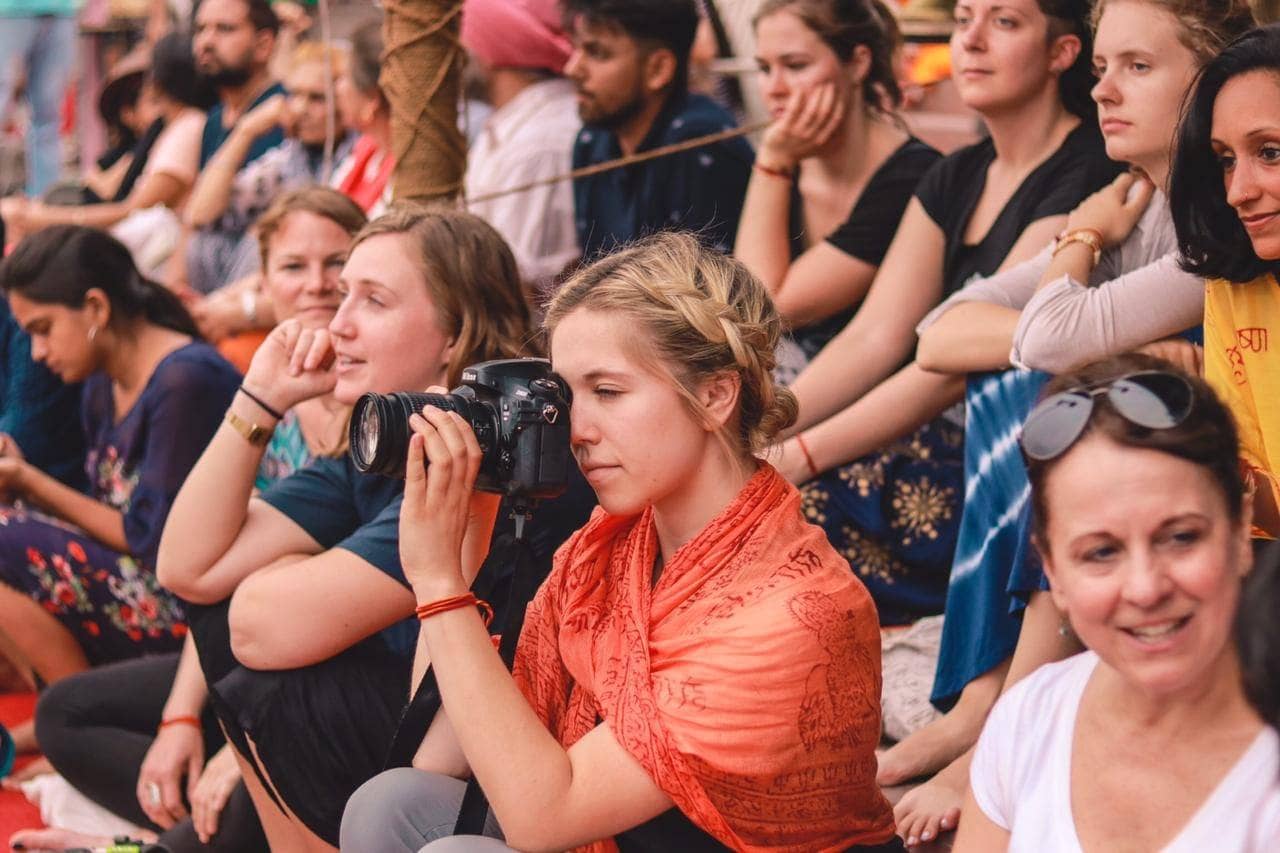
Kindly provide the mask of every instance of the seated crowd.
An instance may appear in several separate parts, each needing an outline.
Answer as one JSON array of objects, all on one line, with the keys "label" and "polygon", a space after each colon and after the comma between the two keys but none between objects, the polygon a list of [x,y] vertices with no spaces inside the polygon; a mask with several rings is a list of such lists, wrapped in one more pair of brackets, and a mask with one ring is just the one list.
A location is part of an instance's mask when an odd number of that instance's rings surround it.
[{"label": "seated crowd", "polygon": [[[115,144],[71,196],[0,199],[0,690],[40,691],[35,719],[11,729],[17,751],[44,755],[19,775],[55,772],[97,818],[15,834],[15,850],[98,848],[122,833],[166,851],[901,850],[943,841],[960,850],[1280,850],[1280,551],[1280,405],[1270,385],[1270,319],[1280,312],[1280,28],[1260,24],[1247,0],[956,0],[948,87],[984,129],[970,145],[934,144],[903,103],[908,67],[896,11],[880,0],[464,0],[458,34],[486,116],[472,131],[463,198],[453,205],[399,202],[378,17],[332,43],[287,37],[269,0],[199,0],[189,22],[145,43],[111,76],[99,102]],[[748,5],[762,129],[693,64]],[[551,374],[502,390],[500,433],[539,399],[510,453],[461,397],[400,397],[378,409],[365,395],[438,394],[479,383],[473,364],[521,376],[547,358]],[[500,481],[510,456],[564,482],[532,503]]]}]

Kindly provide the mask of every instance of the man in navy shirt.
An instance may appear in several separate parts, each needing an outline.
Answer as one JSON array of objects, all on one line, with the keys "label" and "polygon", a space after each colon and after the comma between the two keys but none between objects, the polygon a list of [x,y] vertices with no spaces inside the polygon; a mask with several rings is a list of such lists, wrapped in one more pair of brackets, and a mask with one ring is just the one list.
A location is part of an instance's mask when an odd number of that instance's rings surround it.
[{"label": "man in navy shirt", "polygon": [[[219,103],[209,110],[202,139],[200,163],[202,169],[225,140],[241,116],[273,95],[284,94],[284,88],[271,77],[270,64],[279,29],[279,21],[267,0],[203,0],[196,13],[193,41],[193,52],[198,72],[212,83],[218,91]],[[251,149],[246,162],[251,161],[283,141],[283,131],[278,127],[259,137]]]},{"label": "man in navy shirt", "polygon": [[[579,114],[584,123],[573,152],[573,167],[578,168],[732,128],[735,121],[729,113],[704,96],[690,94],[687,85],[688,58],[698,21],[695,0],[566,0],[565,11],[571,24],[574,51],[564,72],[577,87]],[[576,226],[585,261],[652,232],[669,228],[697,232],[708,244],[727,252],[732,245],[754,157],[745,139],[737,138],[574,181]]]}]

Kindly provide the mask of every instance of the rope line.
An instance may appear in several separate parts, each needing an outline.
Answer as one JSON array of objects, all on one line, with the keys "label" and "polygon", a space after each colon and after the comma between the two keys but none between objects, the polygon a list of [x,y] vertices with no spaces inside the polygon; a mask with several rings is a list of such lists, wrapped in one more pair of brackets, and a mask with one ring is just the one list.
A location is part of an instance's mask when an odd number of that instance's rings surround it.
[{"label": "rope line", "polygon": [[564,173],[507,188],[478,195],[466,200],[470,203],[481,203],[538,188],[594,175],[676,154],[747,135],[763,129],[771,123],[767,121],[725,130],[587,166]]}]

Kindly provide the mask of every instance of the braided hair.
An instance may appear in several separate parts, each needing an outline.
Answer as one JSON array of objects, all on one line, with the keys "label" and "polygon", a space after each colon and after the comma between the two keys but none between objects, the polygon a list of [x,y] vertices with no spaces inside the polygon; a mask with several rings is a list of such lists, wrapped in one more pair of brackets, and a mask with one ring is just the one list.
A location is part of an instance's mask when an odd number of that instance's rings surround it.
[{"label": "braided hair", "polygon": [[704,246],[692,234],[660,233],[603,258],[575,274],[556,295],[547,310],[544,326],[549,336],[567,315],[580,308],[627,315],[648,333],[643,345],[648,361],[673,378],[693,416],[706,420],[695,392],[701,381],[726,372],[736,373],[740,380],[738,415],[720,436],[741,457],[757,454],[797,418],[797,400],[790,391],[774,382],[775,353],[783,325],[764,287],[740,262]]}]

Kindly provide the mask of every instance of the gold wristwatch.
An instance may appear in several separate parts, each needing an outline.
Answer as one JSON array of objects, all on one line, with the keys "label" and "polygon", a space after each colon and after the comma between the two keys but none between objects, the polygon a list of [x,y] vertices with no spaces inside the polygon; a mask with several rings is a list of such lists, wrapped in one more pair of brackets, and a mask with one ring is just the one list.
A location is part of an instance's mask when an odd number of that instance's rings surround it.
[{"label": "gold wristwatch", "polygon": [[224,419],[253,446],[265,446],[273,433],[273,428],[266,428],[242,418],[233,411],[228,411]]}]

